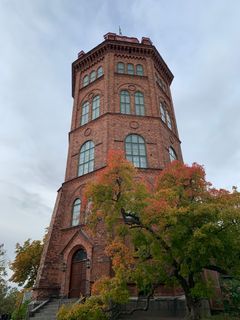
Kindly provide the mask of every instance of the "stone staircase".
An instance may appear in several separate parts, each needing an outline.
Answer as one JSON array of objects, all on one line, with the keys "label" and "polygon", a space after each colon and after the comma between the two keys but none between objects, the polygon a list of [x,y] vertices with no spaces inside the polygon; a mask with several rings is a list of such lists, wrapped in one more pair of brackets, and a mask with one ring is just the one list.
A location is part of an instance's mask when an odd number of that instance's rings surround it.
[{"label": "stone staircase", "polygon": [[53,299],[47,303],[42,307],[36,311],[33,315],[29,317],[29,320],[56,320],[56,316],[59,309],[61,305],[66,304],[73,303],[77,301],[77,299]]}]

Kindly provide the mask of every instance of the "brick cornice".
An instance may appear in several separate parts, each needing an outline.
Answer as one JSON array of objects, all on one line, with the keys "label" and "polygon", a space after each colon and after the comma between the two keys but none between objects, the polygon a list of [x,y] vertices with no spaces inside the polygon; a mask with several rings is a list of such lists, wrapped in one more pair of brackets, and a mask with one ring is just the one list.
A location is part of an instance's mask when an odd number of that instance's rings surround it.
[{"label": "brick cornice", "polygon": [[85,54],[83,54],[76,60],[72,64],[72,95],[74,98],[75,81],[76,77],[76,73],[80,70],[82,71],[94,64],[102,60],[107,52],[113,52],[119,54],[125,55],[138,58],[138,60],[141,56],[145,57],[148,56],[152,58],[154,62],[163,73],[167,79],[169,86],[172,81],[174,76],[161,56],[157,50],[153,45],[138,43],[132,43],[127,41],[115,40],[106,40]]}]

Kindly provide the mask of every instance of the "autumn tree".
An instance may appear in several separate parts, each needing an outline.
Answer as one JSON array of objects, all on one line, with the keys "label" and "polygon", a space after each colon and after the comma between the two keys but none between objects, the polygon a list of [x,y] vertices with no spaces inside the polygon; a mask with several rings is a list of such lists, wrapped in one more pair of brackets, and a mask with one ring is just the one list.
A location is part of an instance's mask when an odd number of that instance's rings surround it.
[{"label": "autumn tree", "polygon": [[111,279],[106,277],[99,280],[94,284],[93,293],[102,296],[104,301],[126,302],[128,297],[127,283],[135,283],[138,289],[150,297],[154,292],[156,285],[164,283],[170,285],[176,284],[181,287],[185,294],[188,314],[188,319],[200,319],[200,303],[202,298],[209,297],[213,292],[210,281],[206,281],[203,276],[203,270],[213,270],[221,273],[239,277],[240,267],[240,195],[235,189],[232,193],[225,190],[212,188],[210,183],[206,182],[204,168],[197,164],[189,166],[177,161],[172,162],[160,173],[154,188],[148,186],[146,182],[138,177],[138,173],[129,162],[124,159],[120,153],[110,154],[108,166],[95,182],[88,189],[86,196],[92,199],[93,203],[92,214],[89,219],[89,225],[94,229],[100,222],[105,224],[107,232],[108,242],[106,252],[111,259],[115,276]]},{"label": "autumn tree", "polygon": [[6,261],[5,252],[3,244],[0,244],[0,315],[3,314],[11,314],[15,306],[16,299],[18,292],[19,291],[15,288],[11,288],[8,284],[6,277],[7,276],[6,267],[7,262]]},{"label": "autumn tree", "polygon": [[14,260],[10,265],[10,269],[13,271],[13,275],[11,276],[10,281],[16,282],[19,286],[23,286],[26,288],[32,287],[34,283],[36,278],[41,256],[43,245],[42,241],[38,240],[33,240],[27,239],[22,246],[18,243],[16,244],[16,248],[15,250],[16,256]]}]

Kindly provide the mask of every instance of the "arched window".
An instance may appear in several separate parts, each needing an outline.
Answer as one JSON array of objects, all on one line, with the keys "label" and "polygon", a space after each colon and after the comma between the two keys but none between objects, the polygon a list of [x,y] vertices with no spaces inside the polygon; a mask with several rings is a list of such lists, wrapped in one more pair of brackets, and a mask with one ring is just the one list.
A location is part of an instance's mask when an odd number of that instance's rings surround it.
[{"label": "arched window", "polygon": [[143,115],[141,116],[145,115],[144,98],[144,97],[143,93],[139,92],[136,92],[135,95],[135,111],[136,115]]},{"label": "arched window", "polygon": [[160,116],[162,120],[162,121],[166,123],[166,119],[165,106],[163,102],[160,102]]},{"label": "arched window", "polygon": [[94,81],[96,78],[96,71],[95,70],[91,72],[90,75],[90,83]]},{"label": "arched window", "polygon": [[89,83],[89,76],[87,75],[85,75],[83,79],[83,87],[87,86]]},{"label": "arched window", "polygon": [[73,262],[79,262],[87,259],[87,254],[85,250],[84,249],[80,249],[76,251],[73,256],[72,259]]},{"label": "arched window", "polygon": [[135,167],[144,168],[148,167],[147,166],[147,162],[146,149],[144,140],[141,136],[133,134],[126,136],[125,143],[125,151],[126,159],[130,161],[134,164]]},{"label": "arched window", "polygon": [[73,204],[72,211],[72,220],[71,225],[74,226],[79,225],[80,215],[81,205],[81,201],[79,198],[75,200]]},{"label": "arched window", "polygon": [[167,110],[166,109],[166,114],[167,126],[170,128],[168,129],[172,129],[172,123],[171,118]]},{"label": "arched window", "polygon": [[123,73],[121,74],[125,73],[125,67],[124,63],[120,62],[118,62],[117,67],[117,72],[119,73]]},{"label": "arched window", "polygon": [[143,74],[143,66],[140,64],[139,63],[136,67],[136,74],[140,76],[143,76],[144,72]]},{"label": "arched window", "polygon": [[132,64],[127,64],[127,73],[131,75],[134,75],[134,65]]},{"label": "arched window", "polygon": [[79,176],[81,176],[94,170],[94,145],[93,141],[86,141],[82,146],[80,150],[79,162],[78,175]]},{"label": "arched window", "polygon": [[130,95],[128,91],[126,90],[122,90],[120,93],[120,112],[124,114],[130,114]]},{"label": "arched window", "polygon": [[103,74],[103,69],[101,65],[97,70],[97,78],[101,77]]},{"label": "arched window", "polygon": [[86,124],[89,120],[89,102],[84,102],[82,106],[82,112],[81,121],[81,125],[82,125]]},{"label": "arched window", "polygon": [[99,117],[100,113],[100,96],[98,95],[93,98],[92,107],[92,120],[97,119],[95,118]]},{"label": "arched window", "polygon": [[177,160],[177,156],[175,150],[171,147],[169,147],[169,153],[170,161],[172,161]]}]

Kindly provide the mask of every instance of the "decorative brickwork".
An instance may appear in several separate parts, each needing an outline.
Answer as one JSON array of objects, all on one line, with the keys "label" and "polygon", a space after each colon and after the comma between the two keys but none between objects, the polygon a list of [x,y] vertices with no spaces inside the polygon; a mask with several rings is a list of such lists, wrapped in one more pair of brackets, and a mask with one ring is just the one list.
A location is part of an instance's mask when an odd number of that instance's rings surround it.
[{"label": "decorative brickwork", "polygon": [[[88,53],[80,52],[77,59],[72,65],[72,84],[74,101],[73,106],[71,129],[69,136],[69,146],[65,180],[59,190],[48,233],[34,290],[34,298],[39,299],[55,295],[73,296],[70,288],[73,257],[77,250],[84,250],[87,256],[86,263],[82,269],[85,273],[82,278],[85,283],[84,294],[90,294],[92,283],[102,275],[111,275],[110,261],[104,253],[104,228],[99,225],[96,237],[92,238],[87,232],[85,223],[87,211],[86,204],[81,201],[84,188],[89,182],[95,179],[97,173],[106,166],[107,154],[109,150],[125,150],[125,139],[129,134],[141,136],[145,144],[147,168],[139,168],[139,175],[153,183],[156,176],[170,160],[169,151],[170,146],[174,150],[178,159],[182,161],[182,157],[176,122],[170,89],[173,75],[149,38],[143,38],[140,43],[138,39],[109,33],[104,36],[104,41]],[[72,224],[73,205],[76,199],[80,199],[74,213],[80,208],[79,225]],[[160,102],[164,102],[169,118],[161,118]],[[175,294],[175,290],[165,291],[160,289],[159,294]],[[127,100],[120,100],[121,91],[126,91]],[[136,103],[144,115],[137,115]],[[116,67],[120,61],[123,72]],[[80,148],[88,141],[92,143],[85,145],[84,150]],[[121,113],[127,108],[130,112]],[[73,266],[77,269],[77,261]],[[91,150],[87,147],[91,145]]]}]

